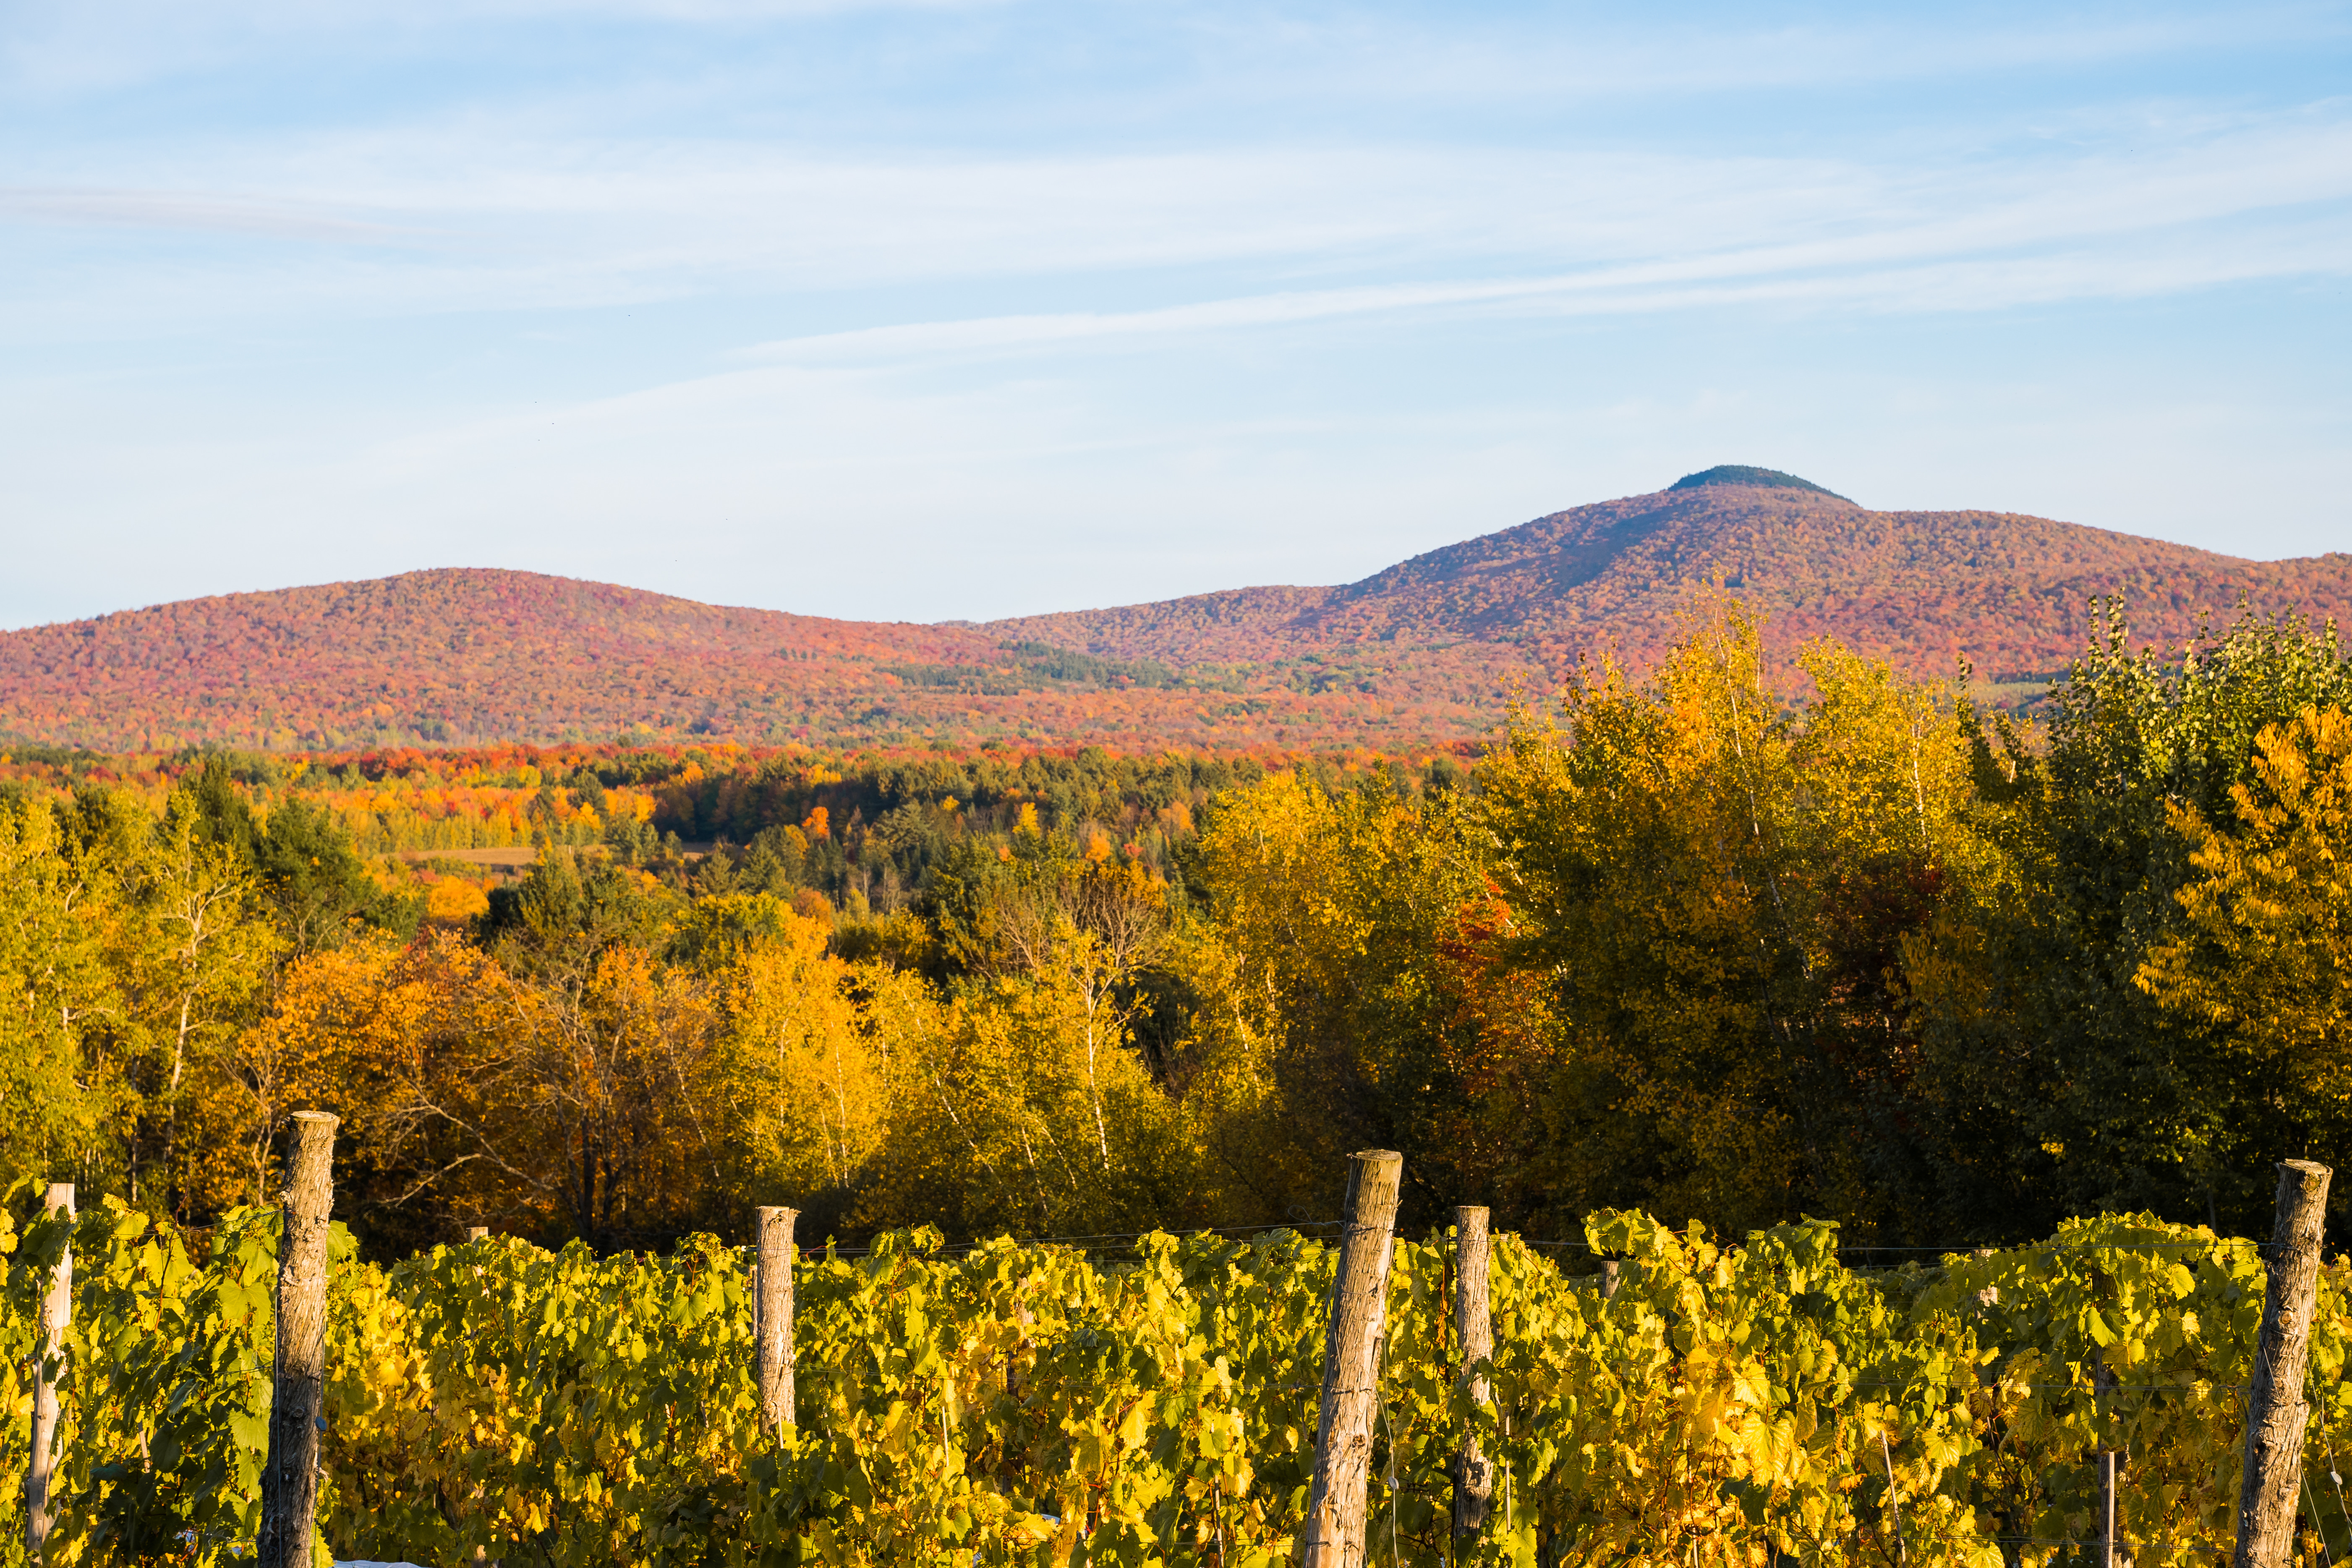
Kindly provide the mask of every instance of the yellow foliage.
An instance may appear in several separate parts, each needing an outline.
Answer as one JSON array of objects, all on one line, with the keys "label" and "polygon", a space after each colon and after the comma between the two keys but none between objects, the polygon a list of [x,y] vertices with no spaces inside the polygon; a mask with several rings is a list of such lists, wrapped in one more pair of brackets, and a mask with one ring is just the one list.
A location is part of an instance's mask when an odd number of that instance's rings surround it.
[{"label": "yellow foliage", "polygon": [[1448,796],[1409,803],[1380,772],[1360,788],[1330,793],[1295,772],[1225,795],[1196,841],[1201,879],[1213,890],[1212,924],[1190,932],[1181,953],[1187,982],[1201,997],[1189,1046],[1200,1126],[1218,1162],[1264,1205],[1284,1192],[1312,1191],[1346,1149],[1395,1141],[1429,1152],[1461,1189],[1492,1194],[1523,1147],[1529,1122],[1519,1093],[1551,1046],[1541,989],[1496,972],[1496,937],[1514,918],[1486,878],[1472,826]]},{"label": "yellow foliage", "polygon": [[1644,689],[1630,688],[1612,667],[1570,686],[1554,722],[1516,710],[1504,750],[1482,770],[1486,816],[1502,848],[1504,889],[1533,923],[1517,960],[1549,977],[1570,1053],[1553,1100],[1576,1120],[1542,1154],[1571,1211],[1618,1197],[1618,1171],[1651,1165],[1651,1200],[1738,1229],[1772,1222],[1798,1202],[1866,1219],[1872,1182],[1847,1131],[1821,1122],[1851,1100],[1828,1084],[1851,1063],[1898,1063],[1904,1048],[1906,942],[1936,922],[1949,867],[1981,857],[1964,818],[1971,790],[1968,751],[1951,697],[1823,642],[1801,655],[1816,695],[1801,710],[1788,709],[1766,682],[1759,623],[1733,601],[1697,605],[1693,631]]},{"label": "yellow foliage", "polygon": [[2191,860],[2200,876],[2177,893],[2189,929],[2151,952],[2136,982],[2161,1004],[2217,1027],[2251,1058],[2284,1074],[2340,1126],[2352,1104],[2352,718],[2340,709],[2306,707],[2293,722],[2265,727],[2256,742],[2252,780],[2232,787],[2235,825],[2210,823],[2191,806],[2174,807],[2173,824],[2194,846]]},{"label": "yellow foliage", "polygon": [[425,888],[427,918],[437,921],[455,922],[476,919],[487,912],[488,906],[487,892],[480,884],[457,877],[437,877],[428,882]]},{"label": "yellow foliage", "polygon": [[306,1109],[332,1110],[344,1119],[343,1140],[367,1148],[380,1166],[421,1159],[425,1176],[457,1155],[435,1136],[447,1126],[482,1123],[499,1091],[495,1064],[504,1052],[499,1038],[516,1013],[514,992],[496,965],[460,938],[444,932],[412,946],[373,934],[299,960],[287,974],[271,1010],[223,1052],[198,1096],[193,1121],[205,1157],[191,1163],[190,1192],[215,1208],[264,1201],[271,1187],[273,1145],[290,1111]]},{"label": "yellow foliage", "polygon": [[108,1134],[118,1131],[132,1100],[124,1060],[105,1049],[98,1029],[124,1005],[105,962],[110,932],[119,930],[125,914],[110,888],[84,879],[62,852],[55,813],[44,803],[16,814],[0,806],[0,1098],[10,1110],[0,1121],[0,1183],[58,1169],[87,1169]]},{"label": "yellow foliage", "polygon": [[887,1122],[888,1094],[882,1060],[851,996],[849,966],[825,953],[834,931],[831,921],[786,910],[779,918],[780,936],[747,946],[726,977],[730,1019],[729,1069],[736,1104],[772,1179],[794,1194],[846,1184],[878,1145]]}]

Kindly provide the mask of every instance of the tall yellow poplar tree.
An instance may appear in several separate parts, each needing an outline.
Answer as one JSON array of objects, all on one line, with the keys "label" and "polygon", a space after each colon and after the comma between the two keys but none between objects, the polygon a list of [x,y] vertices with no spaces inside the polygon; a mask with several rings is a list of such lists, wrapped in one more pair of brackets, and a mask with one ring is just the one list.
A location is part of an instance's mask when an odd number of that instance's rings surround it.
[{"label": "tall yellow poplar tree", "polygon": [[847,1189],[879,1145],[888,1122],[890,1093],[880,1050],[851,994],[851,968],[827,953],[833,923],[780,908],[772,918],[772,934],[745,943],[727,971],[728,1039],[725,1065],[733,1103],[753,1158],[755,1184],[801,1206],[826,1189]]},{"label": "tall yellow poplar tree", "polygon": [[2235,823],[2210,822],[2191,806],[2174,807],[2173,825],[2191,842],[2197,878],[2177,894],[2188,929],[2149,952],[2136,981],[2163,1006],[2219,1027],[2241,1058],[2243,1072],[2263,1085],[2280,1104],[2296,1106],[2313,1152],[2339,1147],[2352,1126],[2352,718],[2341,709],[2311,706],[2289,723],[2266,726],[2257,740],[2251,780],[2231,788]]},{"label": "tall yellow poplar tree", "polygon": [[0,1100],[10,1109],[0,1120],[0,1188],[23,1181],[75,1180],[87,1185],[113,1172],[114,1155],[137,1098],[122,1060],[107,1047],[124,1005],[105,960],[104,932],[121,917],[106,881],[90,879],[63,854],[57,815],[47,802],[28,801],[13,810],[0,802]]}]

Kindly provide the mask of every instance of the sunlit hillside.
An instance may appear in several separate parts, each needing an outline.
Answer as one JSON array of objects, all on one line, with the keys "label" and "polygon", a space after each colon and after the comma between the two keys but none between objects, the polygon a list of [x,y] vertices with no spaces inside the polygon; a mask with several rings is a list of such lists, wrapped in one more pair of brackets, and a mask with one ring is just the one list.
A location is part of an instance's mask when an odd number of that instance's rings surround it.
[{"label": "sunlit hillside", "polygon": [[1638,673],[1672,640],[1694,594],[1715,584],[1768,616],[1767,650],[1779,658],[1825,634],[1919,676],[1949,677],[1965,658],[1996,700],[2029,697],[2084,645],[2095,597],[2122,595],[2135,639],[2173,648],[2206,620],[2295,609],[2317,621],[2352,615],[2352,554],[2258,563],[2030,516],[1974,511],[1875,512],[1794,477],[1735,467],[1695,474],[1659,492],[1575,508],[1427,553],[1341,587],[1254,587],[1155,603],[978,624],[866,623],[709,605],[616,586],[507,571],[459,570],[200,599],[0,635],[0,737],[118,751],[216,743],[271,750],[710,736],[762,743],[924,745],[990,741],[1216,748],[1401,748],[1474,736],[1491,727],[1512,682],[1545,689],[1585,658],[1607,652]]},{"label": "sunlit hillside", "polygon": [[1948,677],[1965,657],[1984,682],[2040,686],[2084,647],[2095,595],[2122,595],[2135,638],[2176,647],[2206,619],[2227,625],[2243,596],[2257,612],[2299,610],[2315,621],[2352,616],[2352,553],[2261,563],[2027,515],[1972,511],[1875,512],[1793,477],[1737,467],[1693,475],[1663,491],[1572,509],[1412,558],[1352,585],[1254,590],[997,623],[994,629],[1116,658],[1241,661],[1309,647],[1411,665],[1441,649],[1459,658],[1476,647],[1554,676],[1582,657],[1607,648],[1639,671],[1675,639],[1693,590],[1715,582],[1768,617],[1767,645],[1784,655],[1824,634],[1920,676]]}]

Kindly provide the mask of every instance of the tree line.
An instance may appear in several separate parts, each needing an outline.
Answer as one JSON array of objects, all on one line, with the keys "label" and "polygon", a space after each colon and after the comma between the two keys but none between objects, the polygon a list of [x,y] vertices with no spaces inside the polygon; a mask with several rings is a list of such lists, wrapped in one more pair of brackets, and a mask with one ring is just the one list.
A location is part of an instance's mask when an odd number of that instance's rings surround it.
[{"label": "tree line", "polygon": [[[2141,1209],[2244,1233],[2260,1226],[2281,1154],[2336,1159],[2347,1126],[2352,982],[2352,674],[2330,630],[2252,616],[2178,651],[2133,650],[2118,608],[2031,721],[1976,710],[1962,685],[1913,681],[1825,639],[1776,672],[1751,616],[1717,598],[1648,679],[1592,666],[1550,701],[1519,703],[1477,762],[1271,767],[1225,759],[988,756],[877,763],[852,773],[777,757],[629,773],[615,754],[530,780],[588,829],[546,834],[530,874],[458,909],[357,841],[324,791],[258,786],[214,756],[152,795],[93,783],[0,795],[0,1088],[26,1112],[0,1124],[0,1178],[64,1178],[195,1225],[265,1193],[287,1113],[320,1105],[345,1117],[339,1204],[371,1251],[392,1256],[476,1225],[614,1249],[740,1226],[750,1204],[789,1203],[815,1238],[931,1222],[950,1233],[1087,1234],[1330,1218],[1346,1150],[1402,1150],[1409,1225],[1467,1200],[1530,1236],[1571,1236],[1590,1210],[1633,1206],[1735,1234],[1804,1215],[1839,1220],[1852,1243],[1893,1247],[2017,1240],[2077,1212]],[[603,798],[625,788],[656,803],[644,817]]]}]

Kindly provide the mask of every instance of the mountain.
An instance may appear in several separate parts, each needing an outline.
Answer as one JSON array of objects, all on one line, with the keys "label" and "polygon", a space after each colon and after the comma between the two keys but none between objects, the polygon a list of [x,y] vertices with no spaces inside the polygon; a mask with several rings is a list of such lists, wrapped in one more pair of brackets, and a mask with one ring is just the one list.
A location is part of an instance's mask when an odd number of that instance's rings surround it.
[{"label": "mountain", "polygon": [[2030,516],[1977,511],[1875,512],[1793,476],[1738,466],[1696,473],[1659,492],[1572,509],[1417,556],[1352,584],[1332,588],[1244,590],[1139,605],[994,622],[989,629],[1111,657],[1186,660],[1246,660],[1286,648],[1478,644],[1514,648],[1529,666],[1555,674],[1594,647],[1612,647],[1631,667],[1646,667],[1671,640],[1693,587],[1716,580],[1768,617],[1768,643],[1784,653],[1817,636],[1832,635],[1919,675],[1949,676],[1962,656],[1995,683],[2036,685],[2064,668],[2087,639],[2094,595],[2124,595],[2136,638],[2171,647],[2194,633],[2201,615],[2225,624],[2243,595],[2255,608],[2352,620],[2352,553],[2263,563]]},{"label": "mountain", "polygon": [[1254,677],[1277,689],[1260,694],[1227,671],[1187,678],[1163,668],[1016,643],[983,627],[849,621],[712,605],[628,588],[509,570],[422,571],[383,579],[195,599],[0,635],[0,741],[113,751],[173,751],[190,745],[314,750],[630,736],[847,744],[1013,739],[1108,742],[1126,747],[1288,744],[1293,732],[1340,736],[1379,716],[1283,688],[1278,672]]},{"label": "mountain", "polygon": [[2177,646],[2206,616],[2225,623],[2239,605],[2352,620],[2352,554],[2260,563],[2030,516],[1974,511],[1880,512],[1776,470],[1728,466],[1689,476],[1657,492],[1575,508],[1429,552],[1341,587],[1255,587],[1128,606],[970,624],[865,623],[712,605],[620,587],[509,571],[460,570],[200,599],[0,635],[0,734],[26,742],[152,751],[207,742],[278,750],[638,735],[841,744],[1019,740],[1127,746],[1417,746],[1475,735],[1492,722],[1507,682],[1543,685],[1603,647],[1638,670],[1667,647],[1693,589],[1716,581],[1768,616],[1768,641],[1780,653],[1827,634],[1919,674],[1948,676],[1965,656],[1998,698],[2038,690],[2084,644],[2094,595],[2124,595],[2136,640]]}]

